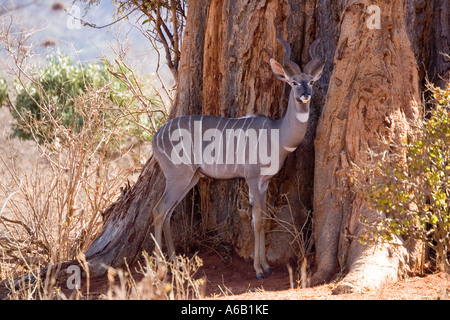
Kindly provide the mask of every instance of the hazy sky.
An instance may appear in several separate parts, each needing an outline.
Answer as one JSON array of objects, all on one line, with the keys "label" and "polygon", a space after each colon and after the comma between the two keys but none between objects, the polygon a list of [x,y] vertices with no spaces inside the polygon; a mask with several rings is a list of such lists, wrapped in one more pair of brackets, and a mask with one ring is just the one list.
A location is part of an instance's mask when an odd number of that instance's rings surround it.
[{"label": "hazy sky", "polygon": [[[3,24],[13,19],[13,25],[26,30],[38,30],[32,38],[33,47],[35,52],[37,61],[44,59],[47,54],[60,50],[71,56],[78,56],[81,61],[86,62],[96,61],[104,55],[110,58],[115,57],[111,46],[118,48],[118,40],[130,46],[126,61],[142,75],[154,72],[156,68],[156,55],[150,43],[132,24],[136,24],[136,16],[130,16],[128,21],[124,20],[110,27],[99,29],[84,26],[65,12],[52,10],[52,6],[56,2],[64,3],[69,11],[75,16],[80,15],[83,20],[98,26],[106,25],[114,21],[114,6],[110,0],[102,0],[98,6],[91,7],[86,13],[83,5],[75,2],[75,7],[72,7],[73,0],[41,0],[34,4],[2,16]],[[24,1],[0,0],[0,6],[7,7]],[[46,40],[56,41],[56,46],[46,48],[39,45]],[[166,67],[162,71],[163,79],[170,84],[171,76]]]}]

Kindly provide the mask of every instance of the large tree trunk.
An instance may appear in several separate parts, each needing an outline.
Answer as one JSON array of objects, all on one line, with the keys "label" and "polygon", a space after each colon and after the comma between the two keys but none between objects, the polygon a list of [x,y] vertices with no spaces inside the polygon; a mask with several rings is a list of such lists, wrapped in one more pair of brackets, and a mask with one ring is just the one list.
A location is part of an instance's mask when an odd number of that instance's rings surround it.
[{"label": "large tree trunk", "polygon": [[[412,134],[411,125],[420,121],[420,82],[416,58],[407,31],[412,30],[408,23],[408,10],[415,9],[412,3],[404,0],[390,1],[348,1],[341,11],[340,32],[328,94],[323,113],[317,128],[314,198],[314,234],[316,249],[316,261],[318,269],[312,280],[313,284],[328,280],[337,271],[343,270],[349,273],[334,291],[338,293],[377,288],[385,281],[395,279],[404,267],[409,255],[408,250],[416,247],[397,249],[386,245],[364,246],[358,242],[358,238],[364,235],[365,229],[359,221],[359,217],[373,218],[377,213],[366,205],[365,195],[351,184],[349,177],[352,164],[364,169],[370,160],[368,150],[380,153],[384,151],[402,153],[401,147]],[[366,11],[370,5],[376,5],[380,10],[380,28],[369,28],[371,14]],[[399,147],[395,150],[387,150],[381,139],[394,142]],[[418,53],[423,49],[415,43]]]},{"label": "large tree trunk", "polygon": [[[272,220],[267,226],[267,245],[268,261],[283,262],[299,254],[300,248],[292,245],[294,226],[299,230],[312,210],[315,247],[314,284],[326,281],[341,269],[349,272],[337,292],[366,287],[378,287],[385,279],[394,279],[400,266],[401,255],[390,255],[389,248],[374,251],[355,240],[364,231],[358,221],[361,214],[370,215],[362,194],[350,184],[347,171],[352,163],[363,166],[368,162],[367,148],[381,151],[380,136],[401,142],[410,132],[408,121],[418,121],[420,114],[413,100],[420,101],[425,74],[440,84],[448,80],[450,60],[437,52],[449,53],[449,9],[446,0],[370,0],[288,0],[284,1],[268,0],[234,1],[230,0],[190,0],[181,56],[176,102],[170,117],[186,114],[211,114],[234,117],[257,113],[277,118],[282,116],[287,106],[286,86],[274,77],[269,66],[269,58],[282,59],[283,50],[275,38],[275,26],[281,27],[283,37],[291,44],[293,61],[303,67],[309,60],[308,47],[316,37],[320,37],[319,55],[325,63],[324,75],[315,85],[308,131],[304,141],[294,153],[289,156],[281,172],[273,178],[269,186],[268,205],[272,214],[290,225],[290,230]],[[153,230],[151,213],[165,186],[165,179],[155,160],[151,156],[135,185],[130,188],[105,212],[103,229],[84,254],[91,266],[90,277],[103,276],[106,270],[103,266],[122,267],[139,259],[143,250],[152,252],[154,245],[151,235]],[[184,214],[194,212],[203,218],[197,233],[213,231],[245,259],[253,256],[253,238],[245,182],[236,180],[224,181],[202,179],[194,197],[190,194],[174,214],[173,227],[176,244],[189,232],[181,222]],[[371,14],[366,11],[370,5],[378,5],[381,15],[381,29],[369,29],[366,24]]]}]

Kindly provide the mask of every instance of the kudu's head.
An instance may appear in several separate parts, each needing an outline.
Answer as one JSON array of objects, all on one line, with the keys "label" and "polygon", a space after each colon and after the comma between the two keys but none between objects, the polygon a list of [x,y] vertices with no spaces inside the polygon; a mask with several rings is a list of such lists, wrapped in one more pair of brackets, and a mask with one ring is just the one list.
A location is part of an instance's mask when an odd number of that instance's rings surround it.
[{"label": "kudu's head", "polygon": [[311,98],[312,92],[312,86],[314,82],[320,79],[325,64],[320,64],[320,60],[315,57],[315,51],[320,39],[316,39],[310,46],[310,54],[312,59],[305,67],[303,73],[299,66],[294,62],[290,60],[290,54],[291,50],[289,45],[285,40],[281,39],[280,29],[278,26],[277,35],[277,39],[283,46],[285,50],[284,67],[271,57],[270,64],[275,76],[279,79],[288,83],[292,89],[297,109],[296,112],[308,112],[308,104]]}]

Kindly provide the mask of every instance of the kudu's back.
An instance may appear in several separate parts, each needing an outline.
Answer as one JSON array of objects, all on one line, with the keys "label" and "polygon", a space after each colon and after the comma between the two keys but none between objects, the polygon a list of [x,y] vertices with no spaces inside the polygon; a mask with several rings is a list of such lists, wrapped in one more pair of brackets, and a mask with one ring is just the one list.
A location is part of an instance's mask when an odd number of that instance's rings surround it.
[{"label": "kudu's back", "polygon": [[204,115],[195,115],[178,117],[167,122],[155,135],[153,139],[153,145],[154,153],[165,174],[178,170],[186,170],[191,173],[198,170],[203,174],[213,178],[223,179],[238,178],[247,178],[260,175],[274,175],[279,169],[279,131],[274,120],[261,116],[249,116],[241,118],[228,118]]}]

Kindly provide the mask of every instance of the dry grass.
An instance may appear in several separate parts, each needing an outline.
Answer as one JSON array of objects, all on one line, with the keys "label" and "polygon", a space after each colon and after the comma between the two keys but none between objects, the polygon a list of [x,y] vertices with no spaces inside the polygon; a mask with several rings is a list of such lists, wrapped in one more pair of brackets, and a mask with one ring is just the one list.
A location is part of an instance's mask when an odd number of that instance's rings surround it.
[{"label": "dry grass", "polygon": [[[106,146],[114,132],[102,131],[103,120],[99,115],[98,106],[107,106],[100,96],[88,98],[96,99],[96,108],[88,108],[94,101],[84,101],[87,124],[79,133],[65,131],[64,141],[57,144],[37,144],[39,158],[30,160],[26,167],[22,166],[17,155],[7,151],[0,156],[3,175],[0,185],[0,190],[4,200],[0,214],[0,248],[4,261],[14,264],[13,272],[27,271],[38,265],[49,264],[72,259],[85,249],[99,230],[101,223],[101,212],[116,199],[120,192],[120,187],[126,184],[131,177],[135,168],[131,166],[122,168],[115,163],[116,161],[106,156]],[[102,132],[103,136],[99,139],[95,132]],[[66,129],[61,126],[60,130]]]},{"label": "dry grass", "polygon": [[68,273],[78,269],[74,274],[87,274],[82,288],[75,278],[68,277],[65,285],[59,277],[57,283],[55,275],[62,271],[62,264],[58,264],[51,268],[42,269],[37,268],[17,278],[8,277],[5,281],[9,289],[8,299],[13,300],[84,300],[89,299],[112,300],[177,300],[200,299],[204,298],[205,278],[194,278],[202,264],[202,260],[197,256],[190,258],[178,256],[175,261],[164,261],[169,270],[163,279],[159,279],[159,270],[156,265],[153,257],[144,253],[144,264],[132,270],[128,265],[123,269],[108,268],[107,276],[108,282],[96,283],[89,278],[89,271],[86,261],[81,261],[81,268],[77,265],[69,266]]},{"label": "dry grass", "polygon": [[195,255],[191,258],[181,256],[177,256],[175,261],[163,261],[169,271],[162,280],[159,277],[158,270],[153,257],[144,252],[144,265],[141,265],[137,271],[133,272],[128,268],[125,270],[120,270],[108,269],[109,288],[107,294],[101,298],[112,300],[122,300],[126,299],[139,300],[157,299],[174,300],[201,299],[204,295],[204,290],[205,280],[202,278],[196,280],[195,275],[203,263],[201,259]]},{"label": "dry grass", "polygon": [[[88,292],[75,291],[69,297],[63,287],[58,287],[51,273],[41,278],[40,269],[48,265],[55,265],[58,269],[58,263],[83,258],[82,253],[100,230],[102,221],[101,212],[120,196],[122,187],[135,179],[137,170],[141,164],[136,159],[145,159],[148,154],[142,155],[135,150],[129,149],[114,158],[107,155],[104,141],[112,141],[111,137],[113,133],[102,127],[103,121],[98,115],[99,106],[109,107],[105,101],[96,101],[96,109],[85,108],[87,123],[79,133],[67,132],[65,142],[58,145],[39,145],[10,138],[7,129],[1,137],[0,172],[0,281],[6,281],[10,289],[9,299],[68,299],[93,298]],[[106,293],[95,298],[110,299],[184,299],[201,298],[202,279],[193,279],[202,263],[196,255],[192,258],[177,257],[176,262],[166,262],[170,271],[162,281],[156,277],[156,268],[152,256],[144,255],[144,264],[136,270],[116,270],[110,268],[108,272],[109,286]],[[31,157],[27,159],[23,158],[20,148],[25,144],[33,147],[29,149]],[[101,146],[93,131],[102,133]],[[8,117],[7,113],[3,113],[5,123],[12,121]],[[92,101],[83,101],[85,106],[92,105]],[[88,95],[91,100],[94,95]]]},{"label": "dry grass", "polygon": [[[74,290],[68,295],[66,285],[57,284],[53,275],[64,261],[79,260],[81,266],[86,266],[83,253],[100,230],[102,222],[101,213],[121,195],[122,189],[137,179],[140,169],[150,155],[150,147],[123,133],[118,126],[111,126],[110,123],[136,122],[136,114],[120,110],[110,113],[117,108],[108,97],[108,84],[100,89],[91,89],[73,99],[83,112],[83,126],[79,131],[71,130],[61,125],[52,115],[52,106],[39,104],[40,110],[56,129],[59,135],[57,139],[28,141],[22,141],[11,137],[12,118],[5,109],[1,109],[0,122],[3,126],[0,135],[0,279],[9,286],[9,299],[80,299],[90,298],[115,299],[188,299],[201,297],[202,280],[195,280],[193,276],[201,265],[201,260],[197,257],[190,258],[178,257],[175,263],[167,262],[170,271],[162,281],[155,276],[157,270],[152,257],[144,254],[144,265],[136,270],[116,270],[110,268],[108,272],[109,286],[105,294],[95,296],[89,293],[89,271],[87,267],[83,267],[87,282],[87,291]],[[41,273],[43,267],[53,265],[44,277]],[[34,134],[34,123],[28,122],[28,130]],[[156,120],[153,113],[147,113],[155,126]],[[129,82],[138,87],[137,81]],[[17,110],[12,103],[10,109]],[[107,121],[104,116],[109,113]]]},{"label": "dry grass", "polygon": [[[3,125],[0,137],[0,280],[19,278],[44,266],[75,259],[87,248],[100,229],[102,222],[101,213],[120,196],[122,188],[137,178],[137,173],[150,154],[149,147],[135,141],[134,137],[129,137],[116,126],[110,125],[125,120],[127,113],[113,111],[119,108],[112,103],[108,94],[108,83],[104,87],[90,90],[74,98],[74,103],[82,110],[83,126],[78,132],[64,127],[53,115],[52,110],[55,106],[43,104],[37,101],[40,111],[55,128],[58,133],[57,139],[43,140],[37,138],[35,123],[26,122],[29,130],[35,138],[34,141],[22,141],[11,137],[12,116],[3,108],[0,121]],[[47,290],[51,283],[41,283],[36,273],[33,278],[38,279],[29,290],[18,290],[25,295],[12,292],[15,297],[27,298],[30,292],[40,292],[39,298],[48,298]],[[17,110],[14,104],[10,102],[9,109],[13,111]],[[25,285],[26,281],[22,281],[20,285]],[[130,115],[131,122],[135,115]]]}]

